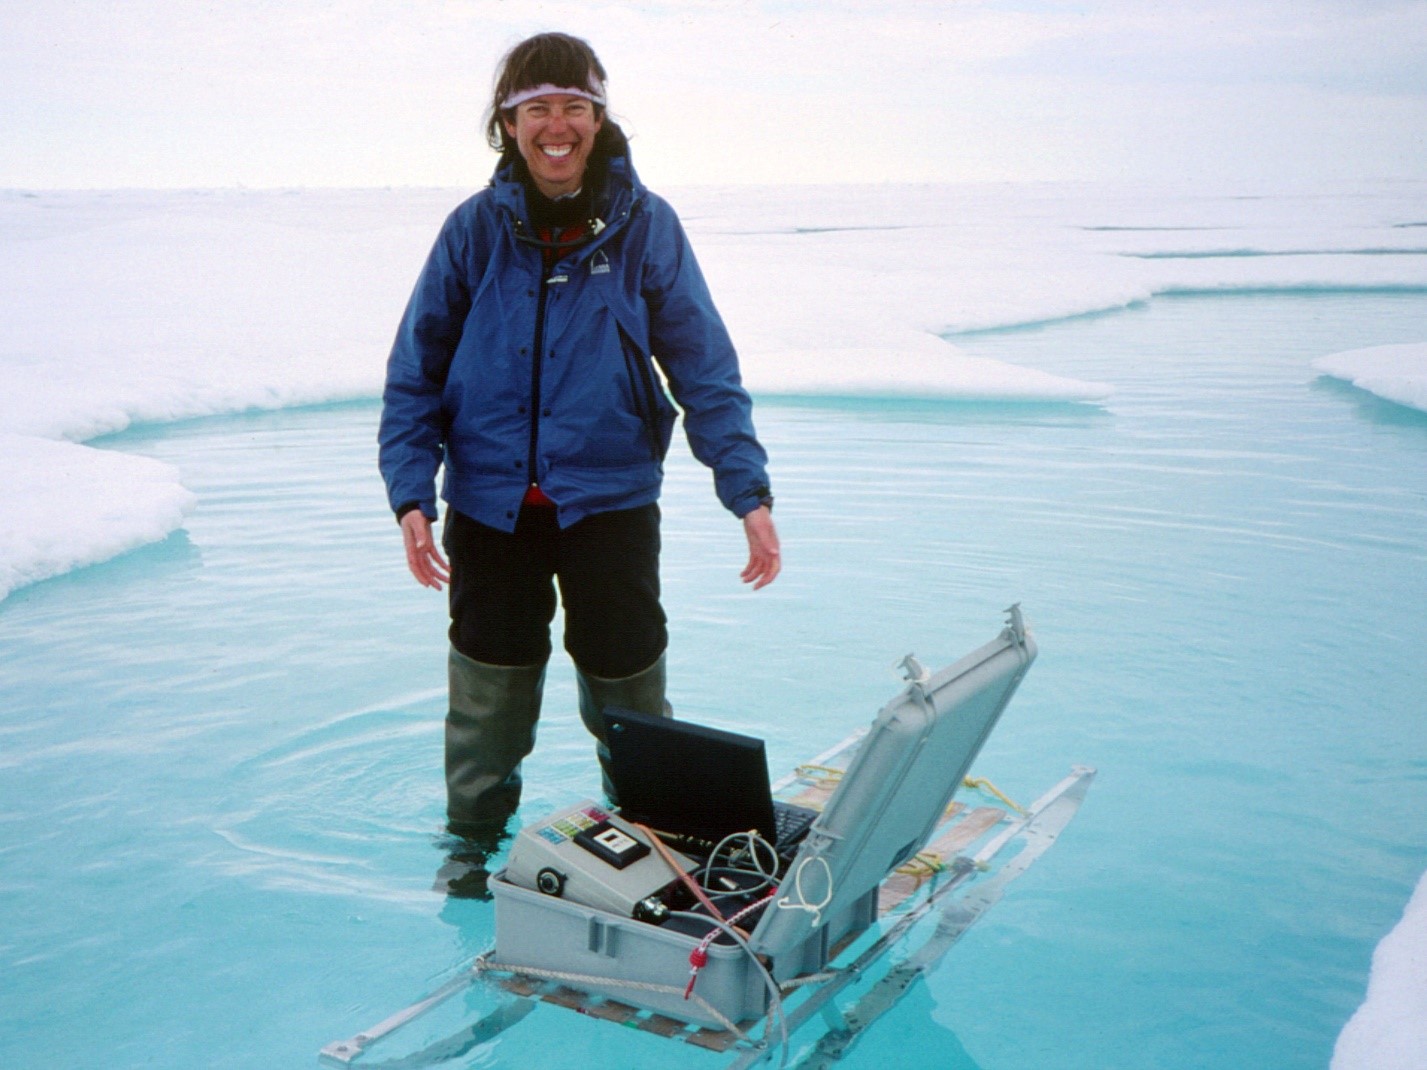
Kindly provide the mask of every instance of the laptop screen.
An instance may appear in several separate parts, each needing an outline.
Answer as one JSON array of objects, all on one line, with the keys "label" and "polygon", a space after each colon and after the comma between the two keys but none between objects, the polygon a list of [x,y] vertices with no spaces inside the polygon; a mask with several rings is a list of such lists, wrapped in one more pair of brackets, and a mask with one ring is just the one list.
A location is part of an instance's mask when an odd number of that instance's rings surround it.
[{"label": "laptop screen", "polygon": [[715,842],[732,833],[756,830],[772,843],[777,835],[763,740],[698,724],[611,707],[602,710],[610,759],[610,775],[623,817],[663,832]]}]

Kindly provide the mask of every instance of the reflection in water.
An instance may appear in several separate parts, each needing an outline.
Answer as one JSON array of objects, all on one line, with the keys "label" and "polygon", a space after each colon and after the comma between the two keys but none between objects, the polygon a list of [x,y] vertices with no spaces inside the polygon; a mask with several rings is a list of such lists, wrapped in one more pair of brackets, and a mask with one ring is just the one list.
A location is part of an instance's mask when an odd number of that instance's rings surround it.
[{"label": "reflection in water", "polygon": [[1373,423],[1389,427],[1412,427],[1427,429],[1427,412],[1389,401],[1336,377],[1324,374],[1311,381],[1310,388],[1316,392],[1341,399],[1352,404],[1360,417]]}]

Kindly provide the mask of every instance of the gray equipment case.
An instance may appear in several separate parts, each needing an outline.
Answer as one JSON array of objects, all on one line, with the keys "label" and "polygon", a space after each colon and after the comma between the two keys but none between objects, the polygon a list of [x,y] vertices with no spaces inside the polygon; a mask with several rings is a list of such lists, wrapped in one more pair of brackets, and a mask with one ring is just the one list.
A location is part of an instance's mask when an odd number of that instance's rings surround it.
[{"label": "gray equipment case", "polygon": [[683,996],[696,937],[519,887],[499,872],[490,879],[496,911],[496,946],[490,958],[503,969],[541,971],[582,989],[714,1029],[756,1018],[766,1012],[769,985],[821,970],[843,941],[876,921],[878,887],[886,876],[927,844],[972,763],[1036,655],[1036,646],[1013,606],[1009,624],[997,638],[932,676],[910,656],[905,662],[911,682],[879,712],[843,778],[813,826],[747,945],[712,944],[692,1001]]}]

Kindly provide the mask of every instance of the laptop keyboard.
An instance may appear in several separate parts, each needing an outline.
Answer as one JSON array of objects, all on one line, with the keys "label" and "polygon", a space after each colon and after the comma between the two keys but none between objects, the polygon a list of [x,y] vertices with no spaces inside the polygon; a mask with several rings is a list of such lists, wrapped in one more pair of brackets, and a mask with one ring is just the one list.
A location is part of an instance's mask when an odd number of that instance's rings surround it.
[{"label": "laptop keyboard", "polygon": [[776,846],[780,848],[792,845],[801,839],[818,815],[817,811],[788,804],[775,804]]}]

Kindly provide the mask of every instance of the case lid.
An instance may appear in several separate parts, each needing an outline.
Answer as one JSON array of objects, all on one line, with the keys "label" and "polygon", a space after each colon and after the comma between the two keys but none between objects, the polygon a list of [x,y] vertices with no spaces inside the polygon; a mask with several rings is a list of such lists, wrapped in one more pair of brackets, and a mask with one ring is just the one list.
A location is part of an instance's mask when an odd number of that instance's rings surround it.
[{"label": "case lid", "polygon": [[775,976],[785,976],[778,968],[778,956],[802,946],[824,922],[846,911],[930,840],[949,802],[1037,653],[1034,641],[1024,627],[1018,606],[1012,606],[1009,625],[994,640],[932,676],[910,655],[904,662],[912,679],[906,688],[880,711],[846,772],[788,870],[780,892],[751,936],[752,950],[773,958]]}]

